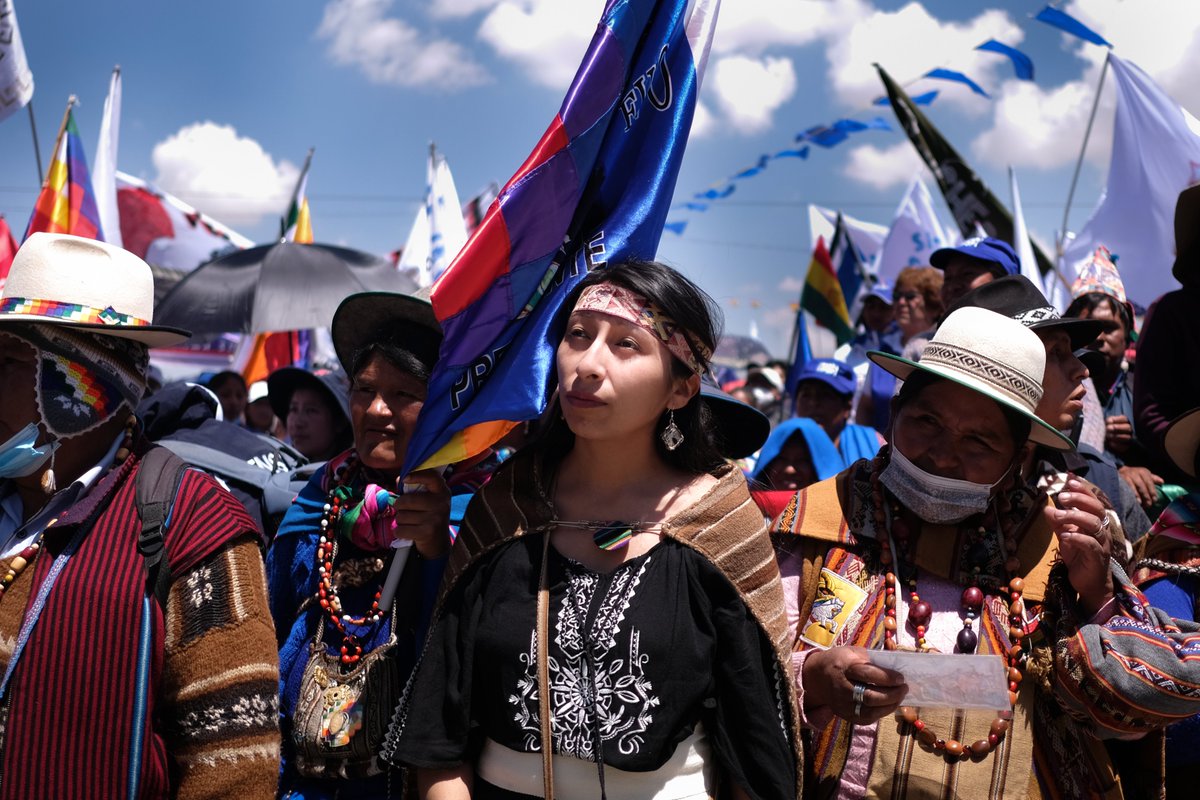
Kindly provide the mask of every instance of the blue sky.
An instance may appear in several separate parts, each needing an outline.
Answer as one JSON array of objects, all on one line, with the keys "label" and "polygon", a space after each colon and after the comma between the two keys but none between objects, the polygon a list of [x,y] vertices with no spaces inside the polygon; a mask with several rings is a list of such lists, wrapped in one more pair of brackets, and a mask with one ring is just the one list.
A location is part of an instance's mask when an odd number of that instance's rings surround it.
[{"label": "blue sky", "polygon": [[[462,199],[514,172],[555,112],[598,18],[602,0],[319,0],[181,3],[146,0],[13,0],[37,90],[33,101],[45,160],[69,93],[80,97],[76,120],[92,161],[110,70],[121,64],[124,88],[119,167],[181,197],[257,241],[273,239],[307,149],[317,149],[308,185],[316,238],[383,254],[402,245],[423,190],[426,147],[433,140],[449,160]],[[993,96],[986,100],[957,85],[916,82],[910,90],[942,89],[928,114],[1006,202],[1008,164],[1017,170],[1029,226],[1046,247],[1053,244],[1104,52],[1032,20],[1042,1],[725,0],[700,101],[703,105],[676,189],[678,202],[791,143],[796,132],[843,117],[891,116],[890,109],[871,109],[870,100],[882,93],[870,62],[879,61],[901,83],[939,66],[966,71]],[[770,347],[784,350],[793,302],[810,254],[807,203],[820,203],[874,222],[888,223],[908,181],[921,169],[901,133],[870,131],[805,161],[781,160],[702,214],[677,215],[691,220],[684,236],[665,234],[660,257],[682,268],[722,303],[729,332],[745,332],[753,319]],[[1193,113],[1200,108],[1200,4],[1190,0],[1071,0],[1060,7],[1096,28]],[[0,209],[20,235],[38,189],[28,116],[21,112],[0,123]],[[1111,131],[1112,98],[1107,90],[1071,214],[1072,228],[1081,228],[1104,185]],[[1037,65],[1035,83],[1017,81],[1006,59],[972,49],[992,36],[1025,51]]]}]

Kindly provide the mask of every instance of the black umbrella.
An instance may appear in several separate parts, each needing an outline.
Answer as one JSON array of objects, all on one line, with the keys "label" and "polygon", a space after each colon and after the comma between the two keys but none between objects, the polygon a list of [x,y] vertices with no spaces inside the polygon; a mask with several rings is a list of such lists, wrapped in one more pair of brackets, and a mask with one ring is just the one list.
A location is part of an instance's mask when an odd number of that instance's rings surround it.
[{"label": "black umbrella", "polygon": [[155,311],[155,324],[181,327],[196,334],[228,332],[252,333],[328,327],[340,302],[349,295],[366,291],[414,292],[417,287],[411,277],[398,271],[389,261],[360,251],[325,244],[299,244],[284,242],[229,253],[201,266],[182,279],[164,298]]},{"label": "black umbrella", "polygon": [[745,368],[751,361],[764,364],[772,358],[765,345],[757,339],[744,335],[726,334],[721,339],[712,358],[712,362],[718,366],[729,367],[738,369]]}]

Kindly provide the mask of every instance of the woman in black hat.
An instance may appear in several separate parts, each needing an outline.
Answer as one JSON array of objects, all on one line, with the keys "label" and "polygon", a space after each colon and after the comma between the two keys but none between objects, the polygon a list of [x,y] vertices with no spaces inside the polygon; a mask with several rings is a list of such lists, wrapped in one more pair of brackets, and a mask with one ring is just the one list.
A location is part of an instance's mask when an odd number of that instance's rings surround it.
[{"label": "woman in black hat", "polygon": [[[378,757],[387,723],[416,658],[449,546],[450,489],[442,475],[431,470],[412,473],[399,485],[406,447],[413,434],[441,340],[441,330],[428,301],[400,294],[368,293],[347,297],[334,315],[331,331],[338,357],[351,379],[348,413],[353,444],[317,471],[293,504],[280,527],[268,557],[270,600],[279,644],[283,760],[281,796],[311,799],[353,796],[358,800],[389,796],[391,776]],[[296,371],[273,377],[272,398],[281,403],[291,385],[291,416],[297,413],[296,399],[304,390],[330,386],[315,376]]]},{"label": "woman in black hat", "polygon": [[664,265],[646,262],[612,266],[585,278],[563,306],[563,334],[556,353],[558,391],[544,435],[504,464],[473,500],[453,549],[428,644],[395,718],[384,759],[416,768],[422,798],[620,797],[650,798],[795,797],[800,766],[790,683],[783,597],[769,539],[740,470],[726,461],[717,441],[713,407],[699,393],[717,335],[711,300],[688,280]]}]

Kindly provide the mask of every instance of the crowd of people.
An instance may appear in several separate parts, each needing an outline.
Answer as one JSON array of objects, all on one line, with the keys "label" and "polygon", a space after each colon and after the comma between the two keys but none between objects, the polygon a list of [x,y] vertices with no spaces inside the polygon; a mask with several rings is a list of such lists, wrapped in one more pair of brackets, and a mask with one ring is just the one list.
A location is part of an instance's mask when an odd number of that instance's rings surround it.
[{"label": "crowd of people", "polygon": [[440,355],[441,327],[425,297],[377,292],[347,296],[329,323],[337,368],[315,372],[288,366],[249,386],[237,371],[154,387],[148,350],[184,341],[187,332],[154,325],[151,269],[121,248],[71,236],[34,233],[18,251],[0,300],[0,615],[0,797],[23,797],[576,798],[1181,797],[1200,764],[1200,401],[1188,315],[1200,308],[1200,247],[1183,233],[1174,273],[1182,285],[1144,314],[1126,298],[1115,257],[1100,247],[1075,283],[1063,316],[1021,272],[1011,246],[987,237],[942,250],[863,297],[857,336],[829,358],[751,366],[743,379],[719,388],[710,378],[722,315],[702,289],[673,268],[654,262],[616,263],[586,277],[565,299],[556,325],[555,390],[548,410],[482,455],[445,468],[405,472],[404,459]]}]

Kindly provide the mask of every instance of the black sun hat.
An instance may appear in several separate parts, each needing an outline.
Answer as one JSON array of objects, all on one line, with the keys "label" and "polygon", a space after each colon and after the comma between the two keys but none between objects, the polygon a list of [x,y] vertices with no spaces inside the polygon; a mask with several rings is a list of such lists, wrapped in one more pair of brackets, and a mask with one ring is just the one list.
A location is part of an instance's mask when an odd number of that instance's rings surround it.
[{"label": "black sun hat", "polygon": [[762,412],[725,392],[705,376],[701,382],[700,396],[707,404],[716,422],[715,438],[719,450],[724,457],[735,460],[747,457],[758,451],[766,441],[771,431],[770,421]]},{"label": "black sun hat", "polygon": [[987,283],[966,293],[947,309],[946,316],[963,307],[980,307],[1015,319],[1033,331],[1061,330],[1070,336],[1072,350],[1078,350],[1094,342],[1101,332],[1112,327],[1110,321],[1087,319],[1063,318],[1029,279],[1022,275],[1010,275]]},{"label": "black sun hat", "polygon": [[368,292],[351,295],[341,302],[334,314],[331,326],[331,334],[337,356],[348,376],[352,373],[354,355],[373,341],[404,331],[412,334],[404,344],[419,359],[430,367],[436,362],[442,335],[442,330],[429,299],[429,289],[425,288],[412,295],[387,292]]}]

